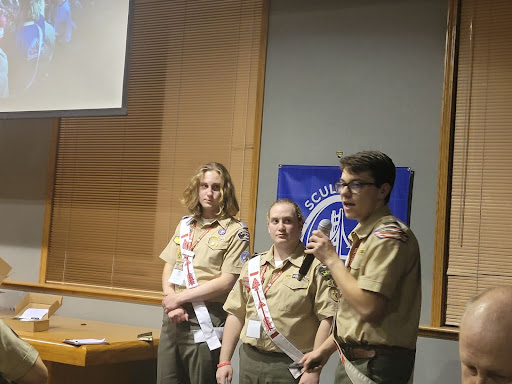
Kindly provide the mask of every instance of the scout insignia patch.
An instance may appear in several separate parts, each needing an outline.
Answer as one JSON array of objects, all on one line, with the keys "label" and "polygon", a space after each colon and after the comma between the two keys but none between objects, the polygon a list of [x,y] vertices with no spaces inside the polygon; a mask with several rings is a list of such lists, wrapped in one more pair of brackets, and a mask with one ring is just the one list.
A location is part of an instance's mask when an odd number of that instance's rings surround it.
[{"label": "scout insignia patch", "polygon": [[216,236],[211,236],[209,239],[208,244],[213,247],[215,247],[219,245],[219,238]]},{"label": "scout insignia patch", "polygon": [[249,252],[245,251],[241,254],[240,258],[242,263],[244,263],[248,260],[250,259],[250,255]]},{"label": "scout insignia patch", "polygon": [[222,235],[226,234],[226,230],[223,228],[222,228],[218,230],[218,234],[221,235]]},{"label": "scout insignia patch", "polygon": [[177,261],[180,262],[181,262],[183,257],[182,256],[181,250],[179,253],[178,251],[177,257]]},{"label": "scout insignia patch", "polygon": [[249,277],[247,276],[245,277],[244,278],[240,280],[242,284],[242,285],[246,287],[247,292],[250,292]]},{"label": "scout insignia patch", "polygon": [[250,241],[250,236],[248,231],[244,229],[244,230],[239,231],[237,235],[238,239],[242,241]]},{"label": "scout insignia patch", "polygon": [[338,302],[339,300],[340,294],[338,289],[333,287],[329,289],[329,295],[333,301]]},{"label": "scout insignia patch", "polygon": [[386,238],[395,239],[405,243],[408,239],[408,236],[402,228],[397,224],[392,224],[379,228],[374,231],[374,235],[382,239]]},{"label": "scout insignia patch", "polygon": [[324,265],[323,265],[319,267],[317,271],[318,275],[322,277],[324,280],[328,280],[331,276],[331,271]]},{"label": "scout insignia patch", "polygon": [[173,239],[173,242],[178,245],[180,244],[180,240],[179,236],[175,236]]}]

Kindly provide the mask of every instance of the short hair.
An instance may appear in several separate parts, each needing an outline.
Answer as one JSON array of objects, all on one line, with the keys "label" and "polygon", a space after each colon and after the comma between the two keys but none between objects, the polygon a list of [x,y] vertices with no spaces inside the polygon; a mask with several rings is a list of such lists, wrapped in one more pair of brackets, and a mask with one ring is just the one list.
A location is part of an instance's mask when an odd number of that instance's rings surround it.
[{"label": "short hair", "polygon": [[270,218],[270,211],[275,205],[282,204],[289,204],[293,206],[295,213],[296,216],[299,222],[299,223],[304,224],[304,217],[300,208],[296,202],[290,199],[286,198],[281,198],[277,200],[276,200],[270,207],[267,213],[267,222],[269,222]]},{"label": "short hair", "polygon": [[369,172],[374,180],[377,187],[379,187],[386,183],[388,183],[391,187],[389,194],[386,197],[386,205],[390,199],[391,191],[393,188],[396,176],[396,169],[392,159],[380,151],[371,150],[369,151],[362,151],[351,155],[345,156],[340,159],[340,166],[341,170],[347,169],[349,172],[357,174],[365,172]]},{"label": "short hair", "polygon": [[473,296],[467,301],[466,305],[460,320],[461,325],[464,318],[474,304],[476,304],[486,297],[495,293],[499,293],[500,292],[509,294],[509,299],[512,299],[512,286],[495,286],[487,288]]},{"label": "short hair", "polygon": [[197,217],[201,216],[202,208],[198,198],[199,187],[201,180],[206,172],[211,171],[215,171],[220,175],[221,181],[220,191],[221,195],[219,202],[219,211],[216,215],[221,218],[233,217],[239,212],[239,205],[236,197],[235,190],[231,177],[225,166],[217,162],[211,162],[202,166],[197,170],[196,174],[192,177],[188,186],[185,190],[181,202],[188,210],[192,215]]}]

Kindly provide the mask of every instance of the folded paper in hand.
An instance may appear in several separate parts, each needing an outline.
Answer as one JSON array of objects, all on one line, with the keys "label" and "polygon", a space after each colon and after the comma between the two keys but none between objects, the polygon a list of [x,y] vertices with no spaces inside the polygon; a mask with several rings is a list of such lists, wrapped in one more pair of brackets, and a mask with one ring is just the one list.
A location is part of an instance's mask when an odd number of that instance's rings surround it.
[{"label": "folded paper in hand", "polygon": [[108,342],[106,342],[105,338],[101,339],[67,339],[63,340],[63,342],[69,344],[77,346],[86,345],[106,344],[108,344]]}]

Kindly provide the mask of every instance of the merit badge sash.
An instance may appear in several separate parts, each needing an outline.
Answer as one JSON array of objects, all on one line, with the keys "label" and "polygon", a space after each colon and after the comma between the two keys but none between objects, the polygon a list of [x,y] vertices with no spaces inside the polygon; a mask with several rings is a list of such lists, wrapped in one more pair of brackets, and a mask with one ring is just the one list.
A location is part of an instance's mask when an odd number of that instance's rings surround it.
[{"label": "merit badge sash", "polygon": [[[193,307],[201,329],[200,331],[196,331],[194,335],[194,340],[196,343],[205,341],[211,351],[221,347],[221,343],[218,336],[222,337],[222,328],[214,328],[207,307],[203,301],[199,301],[197,302],[192,302]],[[198,285],[194,270],[193,263],[194,254],[192,245],[191,226],[192,218],[185,218],[181,220],[180,231],[180,246],[183,259],[183,271],[187,289],[194,288]]]},{"label": "merit badge sash", "polygon": [[[305,355],[300,351],[294,345],[281,334],[275,326],[271,317],[263,290],[260,272],[260,256],[258,255],[249,260],[248,270],[249,272],[249,285],[251,288],[251,292],[261,325],[263,329],[272,342],[295,362],[297,362]],[[302,370],[297,368],[289,367],[291,373],[295,379],[301,376]]]}]

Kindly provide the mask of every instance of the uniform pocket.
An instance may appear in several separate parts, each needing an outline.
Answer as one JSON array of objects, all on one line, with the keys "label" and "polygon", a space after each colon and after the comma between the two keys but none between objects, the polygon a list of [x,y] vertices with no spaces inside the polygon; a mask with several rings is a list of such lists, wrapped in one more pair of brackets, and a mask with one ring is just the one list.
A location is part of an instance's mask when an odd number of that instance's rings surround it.
[{"label": "uniform pocket", "polygon": [[207,247],[202,247],[200,251],[198,246],[197,250],[197,254],[194,261],[194,266],[203,270],[208,271],[216,275],[220,272],[222,264],[224,259],[224,255],[228,248],[229,244],[224,238],[217,236],[211,236],[206,243]]},{"label": "uniform pocket", "polygon": [[284,285],[293,290],[307,289],[309,283],[303,279],[304,280],[299,281],[298,279],[294,278],[288,278],[283,281],[283,285]]},{"label": "uniform pocket", "polygon": [[283,310],[291,313],[298,312],[303,313],[308,310],[307,306],[309,305],[307,298],[308,288],[309,282],[304,280],[299,281],[295,278],[287,278],[282,282],[283,288],[282,286],[283,299],[280,306]]},{"label": "uniform pocket", "polygon": [[227,249],[229,244],[228,243],[225,239],[221,238],[218,236],[211,236],[208,240],[207,244],[210,249],[214,251],[221,250],[225,250]]},{"label": "uniform pocket", "polygon": [[366,255],[363,250],[363,252],[358,251],[355,256],[350,265],[350,269],[354,271],[351,275],[358,276],[360,272],[364,266],[366,262]]}]

